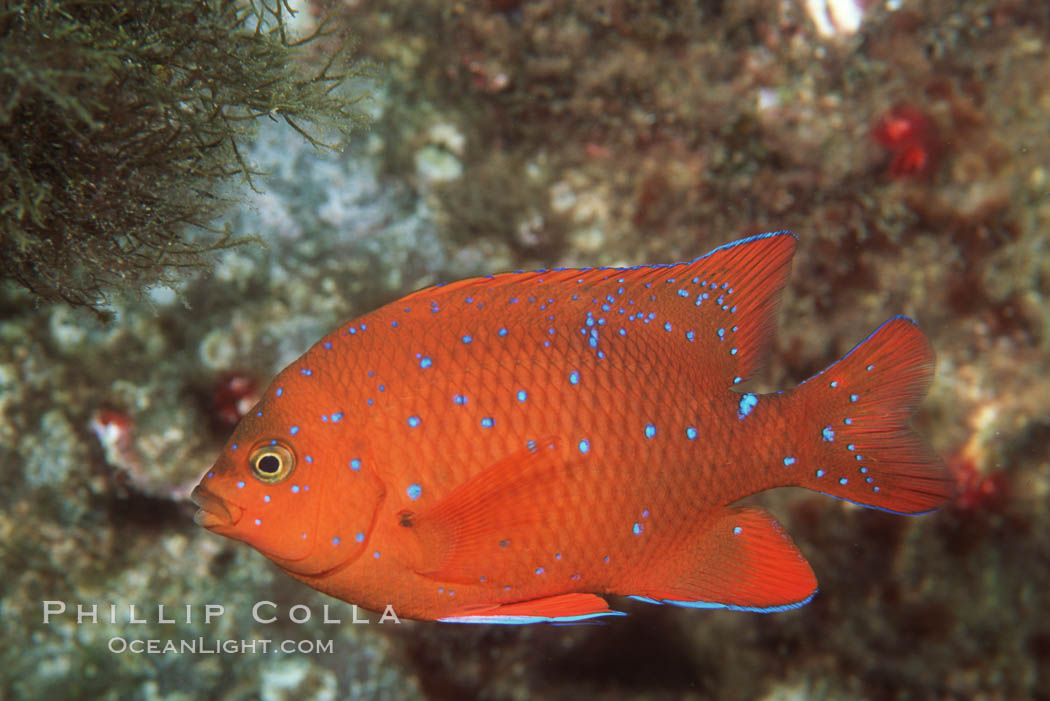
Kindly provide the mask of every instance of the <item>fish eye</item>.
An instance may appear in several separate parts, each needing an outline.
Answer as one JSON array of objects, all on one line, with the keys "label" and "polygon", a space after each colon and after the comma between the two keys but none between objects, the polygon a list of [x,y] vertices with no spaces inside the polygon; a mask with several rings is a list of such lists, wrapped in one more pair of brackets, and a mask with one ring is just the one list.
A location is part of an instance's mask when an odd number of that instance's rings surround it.
[{"label": "fish eye", "polygon": [[253,451],[248,459],[253,476],[264,483],[271,484],[278,482],[286,478],[292,471],[295,461],[293,452],[281,443],[268,443]]}]

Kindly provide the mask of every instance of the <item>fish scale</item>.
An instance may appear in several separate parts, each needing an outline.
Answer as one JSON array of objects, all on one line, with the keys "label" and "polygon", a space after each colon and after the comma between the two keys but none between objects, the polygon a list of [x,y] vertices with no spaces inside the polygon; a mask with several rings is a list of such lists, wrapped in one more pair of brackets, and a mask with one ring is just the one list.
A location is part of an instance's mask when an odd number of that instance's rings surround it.
[{"label": "fish scale", "polygon": [[795,484],[877,508],[906,513],[924,512],[944,502],[950,490],[943,466],[906,425],[932,375],[932,351],[912,321],[894,317],[838,363],[795,389],[768,396],[742,392],[736,387],[762,366],[769,348],[773,318],[795,246],[794,235],[780,231],[731,243],[687,264],[506,273],[421,290],[339,327],[279,374],[196,491],[198,522],[218,533],[247,542],[292,575],[329,594],[378,610],[390,604],[401,616],[456,622],[522,623],[577,620],[617,614],[601,596],[611,594],[690,607],[775,611],[802,605],[814,595],[817,583],[809,565],[774,518],[761,509],[736,506],[740,499],[770,488]]}]

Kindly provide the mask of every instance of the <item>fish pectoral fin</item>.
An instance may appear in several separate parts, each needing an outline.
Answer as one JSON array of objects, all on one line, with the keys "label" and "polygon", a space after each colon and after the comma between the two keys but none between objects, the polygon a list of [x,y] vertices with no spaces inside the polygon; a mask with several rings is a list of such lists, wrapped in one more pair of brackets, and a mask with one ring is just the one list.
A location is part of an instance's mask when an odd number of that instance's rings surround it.
[{"label": "fish pectoral fin", "polygon": [[622,612],[609,609],[606,601],[597,595],[582,593],[569,593],[529,601],[498,605],[466,607],[438,620],[442,622],[455,623],[524,624],[545,622],[558,623],[572,623],[605,616],[620,616],[627,615]]},{"label": "fish pectoral fin", "polygon": [[694,608],[723,608],[761,612],[773,612],[797,607],[806,604],[817,591],[817,582],[811,567],[778,522],[767,512],[758,508],[730,509],[709,523],[677,553],[669,554],[664,567],[655,569],[641,591],[630,592],[631,597],[654,603],[665,603]]},{"label": "fish pectoral fin", "polygon": [[559,509],[564,505],[559,493],[568,483],[565,463],[556,438],[531,441],[526,447],[502,458],[454,489],[433,507],[419,514],[414,522],[413,530],[419,539],[424,561],[417,573],[438,581],[473,584],[485,576],[491,581],[496,573],[505,573],[502,583],[513,584],[505,574],[521,569],[513,566],[527,546],[537,535],[556,527]]}]

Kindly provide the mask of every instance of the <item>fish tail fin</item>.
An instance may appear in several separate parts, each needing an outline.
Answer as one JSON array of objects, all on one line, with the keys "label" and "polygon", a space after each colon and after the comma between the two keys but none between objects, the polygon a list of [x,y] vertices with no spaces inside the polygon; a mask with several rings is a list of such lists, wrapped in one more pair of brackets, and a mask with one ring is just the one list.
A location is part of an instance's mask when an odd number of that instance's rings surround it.
[{"label": "fish tail fin", "polygon": [[802,471],[796,484],[865,506],[903,514],[919,514],[939,508],[952,495],[952,482],[942,462],[908,423],[932,381],[935,359],[930,343],[914,321],[901,315],[888,320],[840,360],[800,385],[796,392],[804,422],[796,423],[807,436],[797,458],[784,456],[784,463]]}]

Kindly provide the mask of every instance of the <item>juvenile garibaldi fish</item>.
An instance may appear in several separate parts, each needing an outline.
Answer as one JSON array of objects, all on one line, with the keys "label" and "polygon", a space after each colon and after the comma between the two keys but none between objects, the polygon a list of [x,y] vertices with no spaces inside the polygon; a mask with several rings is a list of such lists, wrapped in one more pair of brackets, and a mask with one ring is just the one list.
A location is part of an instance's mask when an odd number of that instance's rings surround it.
[{"label": "juvenile garibaldi fish", "polygon": [[929,342],[912,320],[892,317],[838,362],[795,388],[763,396],[738,389],[766,360],[777,303],[797,240],[787,231],[731,242],[687,264],[506,273],[424,289],[349,322],[327,335],[277,376],[193,492],[198,525],[251,545],[296,579],[333,596],[378,611],[390,604],[398,616],[452,622],[503,623],[574,621],[615,614],[602,595],[625,595],[656,604],[771,612],[805,605],[816,593],[815,573],[771,514],[739,500],[775,487],[800,486],[870,507],[909,515],[936,509],[949,497],[950,483],[942,463],[907,425],[931,380],[934,359]]}]

